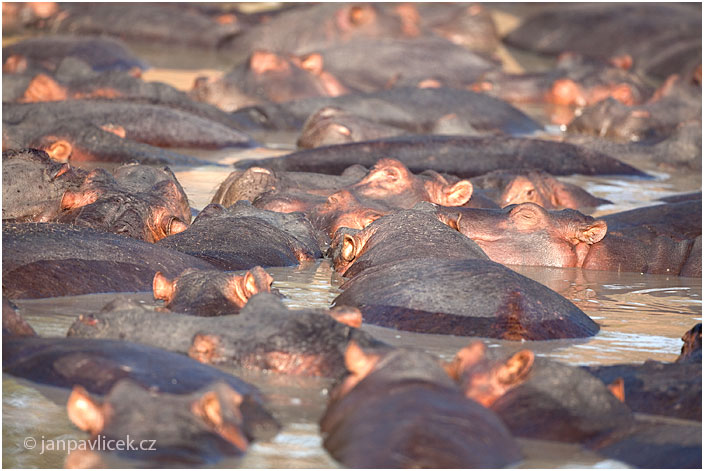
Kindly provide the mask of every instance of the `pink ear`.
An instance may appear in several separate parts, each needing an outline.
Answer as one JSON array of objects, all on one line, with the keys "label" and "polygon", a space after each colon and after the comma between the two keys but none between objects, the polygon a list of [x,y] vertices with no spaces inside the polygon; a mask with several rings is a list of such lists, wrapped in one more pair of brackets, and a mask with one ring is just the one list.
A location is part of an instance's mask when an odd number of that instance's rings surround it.
[{"label": "pink ear", "polygon": [[67,410],[69,418],[79,429],[86,431],[95,436],[102,431],[104,427],[106,418],[102,405],[93,400],[85,389],[79,385],[74,387],[67,403]]},{"label": "pink ear", "polygon": [[605,221],[600,220],[596,220],[594,223],[582,230],[579,236],[580,240],[588,244],[592,244],[596,243],[600,241],[605,237],[607,230],[607,225]]},{"label": "pink ear", "polygon": [[153,282],[153,295],[155,299],[160,300],[164,300],[168,304],[171,300],[173,296],[175,288],[174,286],[174,282],[165,277],[161,272],[157,272],[154,277]]},{"label": "pink ear", "polygon": [[462,206],[470,200],[473,192],[473,186],[471,182],[467,180],[461,180],[453,185],[444,189],[444,201],[442,204],[446,206]]}]

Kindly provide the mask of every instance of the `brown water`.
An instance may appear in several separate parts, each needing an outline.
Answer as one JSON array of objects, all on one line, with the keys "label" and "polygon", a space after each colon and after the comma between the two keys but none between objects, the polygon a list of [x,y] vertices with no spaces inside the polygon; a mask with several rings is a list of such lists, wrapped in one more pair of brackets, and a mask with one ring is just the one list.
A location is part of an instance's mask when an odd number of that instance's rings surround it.
[{"label": "brown water", "polygon": [[[702,279],[632,273],[617,273],[537,267],[511,267],[517,271],[550,287],[568,298],[600,324],[601,332],[591,339],[524,343],[483,339],[490,347],[510,351],[529,347],[539,354],[577,365],[594,364],[639,363],[649,359],[673,362],[681,349],[681,335],[702,319]],[[243,459],[225,459],[215,465],[220,468],[331,468],[339,466],[322,448],[317,422],[326,405],[329,385],[327,380],[295,378],[282,375],[245,373],[231,370],[261,388],[269,400],[271,408],[284,427],[273,440],[254,444]],[[93,456],[86,454],[29,450],[24,447],[24,439],[85,439],[87,435],[70,424],[65,411],[65,396],[48,389],[38,390],[3,374],[3,467],[136,467],[141,463],[117,460],[114,456]],[[659,197],[701,189],[701,175],[668,175],[647,169],[658,178],[652,181],[627,178],[574,176],[562,178],[614,203],[600,208],[598,215],[650,205]],[[152,304],[151,292],[150,293],[104,294],[22,301],[16,302],[23,314],[41,336],[62,336],[78,315],[94,312],[116,297],[130,297]],[[292,307],[328,307],[339,291],[340,278],[332,272],[328,260],[295,268],[270,268],[275,286],[286,296],[285,303]],[[196,75],[217,75],[228,69],[228,58],[191,51],[171,51],[166,57],[162,48],[143,46],[134,50],[159,67],[148,72],[144,78],[168,82],[186,90]],[[522,468],[563,467],[624,467],[621,463],[605,460],[577,446],[531,440],[520,440],[526,459],[517,465]],[[418,334],[365,325],[364,329],[380,339],[393,345],[417,347],[449,359],[473,338]],[[208,204],[218,185],[229,173],[228,167],[174,168],[194,208],[200,209]],[[269,148],[208,152],[180,151],[228,164],[240,159],[279,155],[292,148],[297,136],[289,134],[266,135]],[[700,423],[693,423],[695,433],[701,433]],[[527,58],[517,57],[525,67]]]}]

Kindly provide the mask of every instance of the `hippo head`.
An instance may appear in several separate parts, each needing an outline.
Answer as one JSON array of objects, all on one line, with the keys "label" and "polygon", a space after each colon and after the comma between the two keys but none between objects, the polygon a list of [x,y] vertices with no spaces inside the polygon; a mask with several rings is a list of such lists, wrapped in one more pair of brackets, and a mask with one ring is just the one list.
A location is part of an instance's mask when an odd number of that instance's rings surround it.
[{"label": "hippo head", "polygon": [[153,294],[155,299],[165,301],[166,307],[172,310],[182,312],[192,312],[202,315],[217,315],[241,309],[251,297],[260,292],[270,292],[273,279],[263,268],[256,266],[243,275],[230,274],[217,271],[188,269],[171,281],[160,272],[156,273],[153,280]]},{"label": "hippo head", "polygon": [[472,184],[466,180],[462,180],[450,185],[445,178],[435,172],[428,172],[423,177],[412,174],[404,164],[396,159],[385,158],[379,160],[370,171],[368,175],[349,189],[360,199],[382,201],[391,206],[409,209],[422,200],[445,206],[460,206],[466,203],[470,199],[473,189]]},{"label": "hippo head", "polygon": [[320,229],[325,231],[332,239],[337,231],[342,228],[347,228],[361,230],[388,212],[380,207],[369,207],[362,204],[350,190],[341,190],[327,197],[325,202],[314,207],[311,212],[312,222]]},{"label": "hippo head", "polygon": [[450,377],[460,383],[466,396],[485,406],[489,407],[509,390],[523,383],[530,373],[534,363],[534,353],[528,350],[522,350],[514,354],[504,361],[490,361],[486,355],[487,349],[484,343],[479,341],[470,344],[459,351],[451,362],[445,365],[446,370]]},{"label": "hippo head", "polygon": [[[81,386],[75,385],[67,403],[68,418],[80,429],[89,432],[92,436],[103,435],[110,438],[124,438],[126,434],[153,442],[157,451],[162,451],[170,446],[183,447],[204,446],[209,441],[224,441],[230,445],[231,454],[244,453],[249,445],[242,413],[240,407],[243,402],[243,396],[224,383],[217,383],[191,395],[186,396],[165,394],[156,394],[129,380],[121,380],[111,390],[102,402],[95,399]],[[156,426],[169,417],[169,423],[178,433],[162,430]],[[152,423],[142,430],[135,423]]]},{"label": "hippo head", "polygon": [[331,243],[330,250],[333,260],[333,267],[339,274],[344,274],[356,259],[365,252],[366,244],[370,237],[376,232],[376,227],[369,226],[365,229],[360,231],[343,228],[337,232]]}]

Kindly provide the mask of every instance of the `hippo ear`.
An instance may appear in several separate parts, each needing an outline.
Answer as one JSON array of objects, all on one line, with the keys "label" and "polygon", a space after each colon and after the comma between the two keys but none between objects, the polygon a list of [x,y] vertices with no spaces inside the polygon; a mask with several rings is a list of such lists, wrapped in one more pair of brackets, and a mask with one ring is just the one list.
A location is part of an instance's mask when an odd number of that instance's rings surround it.
[{"label": "hippo ear", "polygon": [[579,235],[579,240],[588,244],[592,244],[596,243],[600,241],[605,237],[607,230],[607,225],[605,221],[601,220],[596,220],[594,223],[588,226],[581,231]]},{"label": "hippo ear", "polygon": [[473,186],[471,182],[467,180],[461,180],[450,186],[446,186],[443,191],[443,201],[439,203],[445,206],[461,206],[469,201],[473,192]]},{"label": "hippo ear", "polygon": [[366,354],[355,341],[349,341],[345,354],[345,364],[347,369],[360,380],[369,374],[375,366],[379,360],[379,356],[372,354]]},{"label": "hippo ear", "polygon": [[47,153],[52,159],[60,162],[64,162],[68,160],[72,154],[73,148],[71,144],[67,141],[63,139],[58,139],[48,146],[48,148],[44,149]]},{"label": "hippo ear", "polygon": [[99,434],[104,428],[106,417],[104,406],[93,400],[85,389],[81,386],[76,385],[73,389],[67,403],[67,410],[69,418],[79,429],[86,431],[94,435]]},{"label": "hippo ear", "polygon": [[323,58],[320,53],[313,53],[301,58],[300,64],[301,68],[315,75],[319,75],[323,70]]},{"label": "hippo ear", "polygon": [[71,170],[71,167],[69,163],[64,163],[51,175],[51,179],[52,181],[58,178],[67,173]]},{"label": "hippo ear", "polygon": [[484,358],[486,351],[486,345],[481,341],[477,341],[471,343],[457,352],[453,360],[442,365],[447,373],[453,380],[458,381],[460,378],[464,370],[478,363]]},{"label": "hippo ear", "polygon": [[619,377],[619,378],[615,379],[612,383],[607,386],[607,388],[620,402],[625,403],[625,393],[624,382],[623,378]]},{"label": "hippo ear", "polygon": [[170,280],[163,275],[159,270],[155,275],[153,279],[153,293],[154,299],[159,300],[164,300],[168,304],[171,300],[174,294],[175,289],[175,285],[174,281]]},{"label": "hippo ear", "polygon": [[343,261],[348,262],[352,262],[356,258],[358,250],[356,239],[352,235],[348,234],[344,234],[343,239],[341,251],[340,255]]},{"label": "hippo ear", "polygon": [[525,381],[533,367],[535,357],[533,352],[529,350],[522,350],[513,355],[503,364],[499,366],[496,371],[496,378],[501,385],[508,387],[513,387]]},{"label": "hippo ear", "polygon": [[[219,398],[215,391],[208,391],[192,404],[191,409],[192,413],[201,419],[210,428],[241,451],[246,451],[249,443],[237,424],[229,423],[224,416],[223,407]],[[242,397],[233,390],[232,392],[235,397],[231,397],[237,407],[242,403]]]},{"label": "hippo ear", "polygon": [[189,227],[187,223],[176,217],[171,217],[166,224],[165,231],[164,231],[166,235],[171,235],[179,233],[185,231]]},{"label": "hippo ear", "polygon": [[361,312],[358,308],[349,306],[337,306],[330,310],[329,311],[329,315],[339,322],[348,326],[356,328],[361,327],[363,321]]},{"label": "hippo ear", "polygon": [[67,90],[52,78],[44,74],[37,74],[30,82],[23,96],[20,101],[26,103],[36,102],[59,101],[67,99]]}]

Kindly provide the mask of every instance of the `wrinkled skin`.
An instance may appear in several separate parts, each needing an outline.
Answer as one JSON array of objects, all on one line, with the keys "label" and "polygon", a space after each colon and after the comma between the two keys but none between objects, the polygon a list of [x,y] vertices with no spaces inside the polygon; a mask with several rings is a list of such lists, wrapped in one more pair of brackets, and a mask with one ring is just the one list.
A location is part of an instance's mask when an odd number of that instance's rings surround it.
[{"label": "wrinkled skin", "polygon": [[48,72],[54,72],[65,57],[73,57],[81,60],[96,71],[114,70],[131,71],[140,71],[147,68],[145,64],[132,54],[124,43],[118,39],[94,37],[89,38],[72,36],[53,35],[26,39],[3,47],[3,74],[22,74],[28,69],[38,67]]},{"label": "wrinkled skin", "polygon": [[406,261],[402,260],[368,268],[342,285],[343,293],[334,299],[334,304],[356,306],[361,310],[364,322],[414,332],[497,338],[512,340],[539,340],[587,337],[597,333],[600,327],[569,301],[553,291],[494,262],[479,259],[439,260],[435,258],[419,258]]},{"label": "wrinkled skin", "polygon": [[12,224],[4,223],[2,260],[3,276],[3,294],[13,299],[54,297],[95,293],[135,291],[147,291],[151,289],[154,274],[158,271],[173,278],[188,268],[213,269],[213,266],[199,259],[142,241],[92,229],[61,224],[35,223]]},{"label": "wrinkled skin", "polygon": [[[69,336],[96,338],[122,338],[186,354],[204,363],[219,365],[234,365],[246,369],[307,376],[340,377],[344,372],[343,351],[349,340],[353,339],[365,346],[381,345],[368,334],[335,319],[341,311],[301,310],[289,310],[273,294],[261,293],[254,296],[237,315],[203,318],[175,313],[154,312],[135,302],[115,302],[106,306],[102,312],[79,319],[69,329]],[[360,318],[359,310],[355,315]]]},{"label": "wrinkled skin", "polygon": [[357,115],[335,107],[327,106],[319,110],[310,116],[304,124],[300,135],[296,143],[298,148],[308,149],[317,147],[398,136],[407,133],[399,128],[378,123],[363,116]]},{"label": "wrinkled skin", "polygon": [[605,204],[610,204],[610,201],[595,197],[576,185],[561,182],[547,172],[532,169],[518,170],[502,169],[471,179],[474,186],[484,191],[484,195],[489,197],[501,207],[528,202],[535,203],[549,210],[560,209],[588,209]]},{"label": "wrinkled skin", "polygon": [[432,209],[427,211],[413,209],[402,211],[380,218],[361,231],[340,230],[331,244],[331,253],[335,270],[347,277],[355,276],[368,268],[399,260],[404,261],[416,258],[433,257],[437,259],[456,260],[466,258],[475,258],[487,260],[487,257],[477,245],[467,238],[450,230],[435,217]]},{"label": "wrinkled skin", "polygon": [[497,413],[514,436],[557,441],[584,443],[599,436],[603,436],[630,423],[633,419],[631,412],[604,384],[580,368],[537,357],[529,350],[522,350],[507,358],[488,351],[484,344],[476,342],[459,351],[447,367],[448,371],[460,384],[466,396],[479,402]]},{"label": "wrinkled skin", "polygon": [[324,446],[333,457],[346,467],[361,468],[391,468],[414,467],[443,468],[494,468],[508,466],[522,458],[519,446],[496,416],[475,402],[465,399],[434,357],[419,351],[398,349],[388,352],[367,354],[356,345],[350,345],[346,353],[346,364],[351,374],[332,392],[328,407],[320,423]]},{"label": "wrinkled skin", "polygon": [[260,292],[269,292],[273,278],[260,267],[254,267],[242,276],[216,271],[187,270],[171,281],[160,273],[155,274],[153,282],[153,289],[154,299],[165,301],[165,306],[172,311],[200,316],[213,316],[235,314],[246,304],[249,298]]},{"label": "wrinkled skin", "polygon": [[[439,136],[409,136],[330,146],[296,152],[280,157],[239,161],[235,168],[244,169],[254,166],[280,171],[314,172],[339,175],[344,169],[356,164],[372,167],[378,160],[392,155],[413,172],[432,170],[465,178],[483,175],[494,170],[506,168],[538,168],[554,175],[568,175],[576,173],[588,175],[615,174],[647,177],[648,175],[607,155],[582,147],[556,142],[524,138],[499,137]],[[443,159],[436,158],[438,154],[443,154]]]},{"label": "wrinkled skin", "polygon": [[85,177],[87,172],[72,167],[66,163],[62,164],[54,161],[43,151],[35,149],[22,149],[3,152],[2,211],[2,219],[20,222],[44,222],[53,220],[59,215],[61,198],[68,189],[77,189]]},{"label": "wrinkled skin", "polygon": [[114,176],[101,169],[97,169],[88,174],[81,187],[73,191],[69,190],[64,193],[61,199],[62,212],[57,219],[58,222],[73,224],[111,232],[150,242],[154,242],[187,229],[191,218],[191,213],[187,197],[183,189],[169,168],[158,169],[138,164],[129,164],[115,170]]},{"label": "wrinkled skin", "polygon": [[263,50],[257,50],[252,53],[245,64],[240,64],[221,78],[212,80],[205,78],[198,78],[189,94],[195,100],[212,104],[225,111],[234,111],[240,108],[265,102],[277,103],[321,96],[337,96],[348,92],[347,88],[340,83],[336,77],[325,69],[320,54],[313,54],[306,56],[286,56]]},{"label": "wrinkled skin", "polygon": [[268,211],[257,210],[246,202],[242,202],[241,206],[236,205],[228,209],[213,203],[202,210],[187,230],[161,240],[157,244],[169,248],[201,258],[224,270],[236,270],[249,269],[257,265],[265,267],[274,266],[289,266],[322,257],[316,231],[302,214],[279,214]]},{"label": "wrinkled skin", "polygon": [[250,443],[258,435],[257,427],[267,427],[272,430],[263,438],[270,438],[277,433],[279,426],[271,416],[255,417],[246,413],[247,399],[224,383],[215,383],[190,395],[155,394],[128,380],[118,382],[102,400],[93,399],[81,386],[74,387],[67,404],[68,417],[78,428],[87,432],[94,438],[101,434],[106,440],[118,440],[127,436],[137,441],[146,440],[153,445],[152,450],[118,451],[120,455],[132,458],[181,463],[205,463],[218,461],[221,456],[237,456],[245,453]]}]

